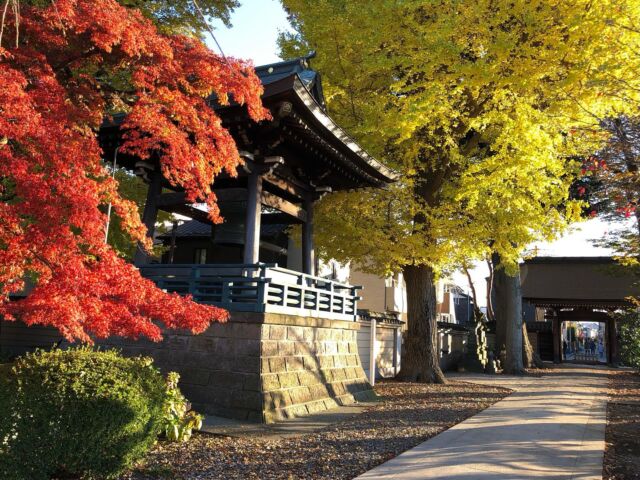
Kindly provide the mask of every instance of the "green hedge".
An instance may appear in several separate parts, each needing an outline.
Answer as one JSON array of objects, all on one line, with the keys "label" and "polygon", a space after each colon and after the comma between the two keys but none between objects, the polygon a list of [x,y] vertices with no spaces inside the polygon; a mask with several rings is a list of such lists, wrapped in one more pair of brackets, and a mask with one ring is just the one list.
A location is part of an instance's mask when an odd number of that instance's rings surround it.
[{"label": "green hedge", "polygon": [[0,372],[0,478],[8,480],[45,480],[53,476],[78,476],[84,478],[113,478],[139,460],[155,441],[161,426],[166,387],[164,379],[148,358],[125,358],[113,351],[97,351],[87,347],[68,350],[39,351],[16,360],[10,372],[5,366]]}]

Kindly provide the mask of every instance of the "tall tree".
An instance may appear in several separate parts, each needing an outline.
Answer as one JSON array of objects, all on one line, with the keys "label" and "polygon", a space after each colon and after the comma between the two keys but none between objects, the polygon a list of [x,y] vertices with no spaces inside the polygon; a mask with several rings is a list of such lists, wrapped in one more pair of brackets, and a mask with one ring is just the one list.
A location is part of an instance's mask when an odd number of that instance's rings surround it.
[{"label": "tall tree", "polygon": [[408,378],[429,381],[444,380],[437,364],[434,283],[441,270],[460,264],[460,258],[487,258],[487,249],[499,254],[512,269],[526,242],[562,227],[577,209],[566,198],[575,167],[566,159],[590,149],[597,139],[588,131],[574,127],[590,124],[613,109],[626,110],[625,99],[638,91],[637,60],[629,55],[639,44],[633,27],[639,18],[637,1],[514,2],[505,0],[377,2],[336,0],[283,0],[297,33],[281,35],[282,54],[289,56],[316,49],[315,64],[324,76],[329,109],[370,151],[391,160],[402,174],[401,184],[388,191],[327,197],[318,236],[328,255],[356,261],[375,271],[403,270],[408,284],[409,320],[401,373]]},{"label": "tall tree", "polygon": [[[134,202],[123,200],[102,162],[96,133],[107,112],[126,111],[125,134],[120,150],[144,159],[155,158],[171,185],[183,187],[189,200],[203,199],[209,206],[212,221],[220,219],[211,185],[222,170],[233,174],[241,161],[232,137],[205,100],[213,92],[223,104],[232,96],[234,101],[246,105],[253,120],[268,117],[260,102],[262,88],[249,63],[217,56],[194,38],[163,35],[137,11],[123,7],[113,0],[20,1],[20,7],[4,16],[0,33],[0,316],[55,327],[69,340],[91,341],[91,336],[146,336],[157,341],[162,336],[158,321],[169,327],[202,332],[212,320],[225,320],[226,311],[161,291],[105,244],[105,204],[111,203],[124,228],[134,239],[151,248]],[[9,296],[23,290],[28,282],[34,287],[24,300],[10,300]]]}]

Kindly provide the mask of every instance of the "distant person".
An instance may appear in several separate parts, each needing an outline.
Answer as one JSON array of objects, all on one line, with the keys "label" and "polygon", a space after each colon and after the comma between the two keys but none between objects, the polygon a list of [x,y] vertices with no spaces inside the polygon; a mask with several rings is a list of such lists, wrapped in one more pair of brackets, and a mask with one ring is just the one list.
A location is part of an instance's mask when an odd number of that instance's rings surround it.
[{"label": "distant person", "polygon": [[567,344],[566,340],[563,340],[563,354],[566,358],[568,348],[568,344]]}]

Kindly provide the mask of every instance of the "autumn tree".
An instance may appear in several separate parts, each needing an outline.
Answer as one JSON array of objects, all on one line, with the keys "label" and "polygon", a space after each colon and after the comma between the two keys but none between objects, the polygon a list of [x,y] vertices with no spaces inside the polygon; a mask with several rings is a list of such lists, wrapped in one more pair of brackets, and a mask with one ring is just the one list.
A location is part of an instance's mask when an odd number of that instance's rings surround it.
[{"label": "autumn tree", "polygon": [[391,163],[403,174],[400,184],[386,191],[335,195],[324,200],[317,237],[327,255],[356,262],[373,271],[402,270],[407,281],[408,323],[401,374],[410,380],[443,381],[436,348],[435,282],[439,273],[472,258],[486,258],[488,253],[498,253],[506,270],[514,271],[523,248],[532,240],[556,234],[574,216],[575,206],[567,199],[576,166],[569,160],[593,149],[598,136],[579,126],[594,126],[595,119],[627,108],[622,90],[633,96],[637,90],[637,60],[627,53],[637,49],[638,39],[632,27],[639,20],[637,1],[513,2],[491,0],[430,2],[426,1],[392,2],[283,0],[297,32],[280,36],[285,57],[316,49],[315,65],[324,76],[329,111],[369,150]]},{"label": "autumn tree", "polygon": [[639,266],[637,259],[640,255],[640,117],[619,116],[615,118],[601,119],[602,126],[609,135],[605,146],[584,159],[580,178],[574,186],[574,194],[588,201],[588,215],[597,216],[618,225],[613,231],[597,242],[612,249],[629,266]]},{"label": "autumn tree", "polygon": [[[112,0],[23,1],[4,15],[0,36],[0,314],[6,319],[56,327],[67,339],[84,341],[115,335],[160,339],[161,325],[201,332],[214,320],[225,320],[227,313],[160,290],[105,244],[105,205],[110,204],[131,239],[151,248],[134,203],[119,196],[116,183],[104,166],[96,134],[107,112],[126,112],[121,152],[158,161],[165,178],[173,185],[184,189],[189,200],[202,199],[209,205],[212,221],[220,219],[211,185],[222,170],[232,175],[241,161],[234,142],[205,98],[214,93],[222,104],[230,99],[245,105],[254,121],[268,116],[260,103],[261,86],[250,63],[219,57],[194,38],[163,34],[136,10],[124,7]],[[9,298],[29,288],[26,299]]]}]

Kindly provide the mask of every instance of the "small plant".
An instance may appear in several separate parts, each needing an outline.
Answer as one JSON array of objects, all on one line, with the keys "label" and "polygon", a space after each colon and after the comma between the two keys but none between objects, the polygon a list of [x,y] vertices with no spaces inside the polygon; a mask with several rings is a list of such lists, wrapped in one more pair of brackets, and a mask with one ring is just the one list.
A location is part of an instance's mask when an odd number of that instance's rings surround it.
[{"label": "small plant", "polygon": [[202,428],[202,416],[190,409],[190,404],[182,394],[178,388],[179,374],[175,372],[170,372],[167,377],[166,398],[163,419],[163,429],[165,437],[170,441],[177,442],[186,442],[191,438],[193,430],[198,430]]}]

